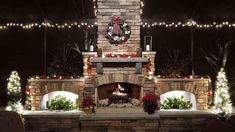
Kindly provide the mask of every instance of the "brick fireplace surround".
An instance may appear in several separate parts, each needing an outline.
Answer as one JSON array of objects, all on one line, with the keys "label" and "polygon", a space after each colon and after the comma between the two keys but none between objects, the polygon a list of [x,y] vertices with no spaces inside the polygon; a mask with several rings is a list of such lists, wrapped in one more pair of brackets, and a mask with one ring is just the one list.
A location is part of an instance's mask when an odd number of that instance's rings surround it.
[{"label": "brick fireplace surround", "polygon": [[[31,87],[30,91],[31,101],[31,111],[24,113],[23,116],[25,119],[25,127],[27,132],[44,131],[82,132],[97,131],[110,131],[133,132],[137,131],[146,132],[150,132],[195,131],[204,131],[204,129],[212,119],[217,118],[212,114],[202,110],[208,110],[207,99],[207,93],[209,85],[209,79],[159,79],[154,76],[155,68],[155,58],[156,52],[152,51],[147,52],[142,52],[142,56],[136,57],[135,61],[131,60],[131,58],[119,59],[121,58],[106,59],[101,62],[96,62],[93,60],[97,58],[97,52],[83,52],[84,72],[84,77],[80,79],[59,80],[45,79],[34,79],[30,81]],[[197,111],[164,111],[160,110],[153,115],[148,115],[143,112],[141,105],[133,108],[124,108],[123,112],[117,111],[114,111],[120,108],[101,107],[97,106],[96,114],[90,115],[86,115],[82,112],[77,110],[75,111],[54,112],[56,111],[40,111],[42,99],[44,95],[54,91],[66,91],[74,93],[78,95],[80,100],[87,96],[91,96],[98,103],[99,98],[97,93],[98,93],[100,86],[106,86],[115,83],[122,83],[129,84],[126,86],[134,86],[141,89],[139,93],[139,100],[141,101],[142,96],[146,93],[151,91],[161,95],[168,92],[176,90],[186,91],[194,94],[196,98]],[[140,0],[97,0],[98,10],[97,18],[98,32],[97,47],[102,50],[102,55],[113,54],[123,54],[127,55],[136,54],[140,47],[140,27],[141,23],[140,14]],[[107,26],[113,16],[119,16],[127,22],[131,28],[131,33],[130,37],[125,43],[117,45],[110,44],[105,35]],[[146,70],[146,60],[150,60],[149,66]],[[99,111],[104,109],[108,111]],[[102,60],[102,58],[98,58],[98,60]],[[108,67],[105,63],[109,63]],[[125,61],[130,60],[130,63]]]},{"label": "brick fireplace surround", "polygon": [[[68,91],[79,95],[80,100],[86,96],[90,96],[95,99],[97,104],[98,97],[97,94],[98,87],[105,84],[117,83],[129,83],[138,85],[141,87],[140,98],[146,93],[151,91],[160,94],[170,91],[177,90],[181,90],[190,92],[195,94],[197,102],[197,109],[202,110],[208,109],[207,102],[207,92],[209,84],[209,80],[205,79],[161,79],[155,80],[154,74],[155,70],[155,58],[156,52],[152,51],[148,52],[142,52],[142,56],[138,58],[144,58],[149,59],[151,64],[148,70],[142,66],[141,70],[140,68],[141,73],[136,74],[136,67],[132,66],[120,66],[118,60],[116,63],[112,63],[112,67],[103,67],[103,71],[101,75],[97,73],[96,63],[90,63],[91,59],[97,57],[97,52],[83,52],[84,72],[84,79],[64,80],[49,80],[31,80],[31,86],[32,110],[40,110],[40,106],[43,95],[53,91]],[[136,54],[136,52],[140,46],[140,27],[141,23],[140,14],[140,0],[98,0],[98,14],[97,18],[98,32],[97,47],[102,50],[102,53],[104,56],[108,54],[128,54],[126,55]],[[113,16],[121,16],[122,19],[126,21],[131,28],[131,34],[129,39],[125,43],[117,45],[110,44],[108,40],[105,36],[108,23],[110,22]],[[112,58],[116,60],[119,58]]]}]

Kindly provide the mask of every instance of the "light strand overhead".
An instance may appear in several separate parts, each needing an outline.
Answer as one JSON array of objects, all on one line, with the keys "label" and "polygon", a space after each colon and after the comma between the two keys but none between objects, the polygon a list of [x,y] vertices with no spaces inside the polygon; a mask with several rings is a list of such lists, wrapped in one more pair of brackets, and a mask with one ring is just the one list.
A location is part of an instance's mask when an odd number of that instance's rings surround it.
[{"label": "light strand overhead", "polygon": [[191,20],[190,21],[184,22],[173,22],[169,23],[165,22],[154,22],[150,23],[146,22],[141,22],[142,27],[148,27],[146,28],[155,27],[161,27],[170,28],[187,27],[204,28],[225,28],[223,27],[229,28],[233,28],[235,27],[235,23],[227,22],[229,21],[219,22],[221,23],[216,22],[200,24],[195,21]]},{"label": "light strand overhead", "polygon": [[[216,22],[200,24],[195,21],[190,21],[186,22],[173,22],[169,23],[165,22],[151,22],[153,23],[145,22],[141,22],[141,26],[144,28],[160,27],[169,28],[177,28],[181,27],[182,28],[191,27],[203,29],[220,28],[235,28],[235,23],[227,22],[229,21],[220,22]],[[17,27],[25,29],[41,28],[45,27],[49,28],[64,29],[69,29],[74,27],[87,29],[92,28],[94,28],[96,25],[97,27],[97,22],[90,22],[91,24],[86,23],[88,22],[83,22],[77,23],[79,22],[65,23],[61,24],[55,23],[54,24],[47,22],[43,22],[39,23],[35,22],[34,23],[26,24],[20,23],[8,22],[8,23],[0,25],[0,30],[9,29],[7,28],[13,27]]]},{"label": "light strand overhead", "polygon": [[76,22],[71,23],[57,24],[59,23],[52,24],[47,22],[37,23],[24,24],[22,23],[17,23],[9,22],[11,23],[7,23],[3,25],[0,25],[0,29],[6,29],[10,27],[19,27],[25,29],[31,29],[36,27],[39,28],[45,27],[52,28],[62,29],[67,28],[77,27],[78,28],[94,28],[92,27],[96,26],[97,23],[96,22],[93,24],[89,24],[85,22],[78,23]]}]

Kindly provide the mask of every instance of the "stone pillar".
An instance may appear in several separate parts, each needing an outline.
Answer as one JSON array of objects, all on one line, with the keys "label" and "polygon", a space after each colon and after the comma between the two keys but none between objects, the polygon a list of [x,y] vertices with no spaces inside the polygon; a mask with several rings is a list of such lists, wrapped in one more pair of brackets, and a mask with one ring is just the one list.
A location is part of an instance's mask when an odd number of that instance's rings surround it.
[{"label": "stone pillar", "polygon": [[[131,51],[136,51],[136,49],[140,47],[140,27],[141,23],[140,14],[140,0],[98,0],[98,4],[97,2],[98,8],[97,22],[98,26],[98,39],[97,44],[98,48],[102,48],[104,52],[109,51],[117,52],[120,51],[130,52]],[[114,16],[119,16],[126,22],[127,22],[131,29],[131,34],[129,39],[125,43],[117,45],[111,44],[109,42],[107,38],[105,38],[106,32],[109,22],[111,22],[111,18]]]}]

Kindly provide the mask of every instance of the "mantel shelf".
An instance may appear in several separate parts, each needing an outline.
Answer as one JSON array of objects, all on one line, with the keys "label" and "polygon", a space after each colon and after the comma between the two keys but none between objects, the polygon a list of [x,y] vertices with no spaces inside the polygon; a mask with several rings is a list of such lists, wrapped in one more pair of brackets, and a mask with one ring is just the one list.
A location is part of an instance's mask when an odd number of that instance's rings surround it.
[{"label": "mantel shelf", "polygon": [[103,72],[103,63],[117,63],[115,64],[122,63],[135,63],[135,73],[137,74],[141,74],[142,72],[142,63],[146,63],[148,62],[148,58],[137,57],[133,58],[107,58],[97,57],[93,57],[95,58],[91,58],[90,62],[92,63],[96,63],[96,71],[98,74],[102,74]]},{"label": "mantel shelf", "polygon": [[121,63],[119,62],[124,63],[146,63],[149,61],[147,60],[149,59],[140,57],[132,58],[108,58],[94,57],[96,58],[91,58],[90,62],[91,61],[93,63],[116,63],[114,62]]}]

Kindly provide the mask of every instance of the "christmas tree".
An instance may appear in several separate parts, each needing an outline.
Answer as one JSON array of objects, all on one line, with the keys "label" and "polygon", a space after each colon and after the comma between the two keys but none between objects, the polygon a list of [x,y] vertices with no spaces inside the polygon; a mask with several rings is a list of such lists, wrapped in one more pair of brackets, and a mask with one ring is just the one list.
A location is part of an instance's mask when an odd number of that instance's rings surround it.
[{"label": "christmas tree", "polygon": [[20,103],[21,99],[21,87],[20,78],[17,72],[18,71],[12,71],[10,77],[8,79],[7,89],[7,93],[9,98],[8,105],[6,109],[7,110],[13,111],[20,112],[22,108],[21,101]]},{"label": "christmas tree", "polygon": [[221,68],[221,69],[217,76],[216,86],[214,100],[214,109],[217,113],[228,114],[232,112],[232,104],[230,98],[229,92],[228,81],[225,73],[223,68]]}]

